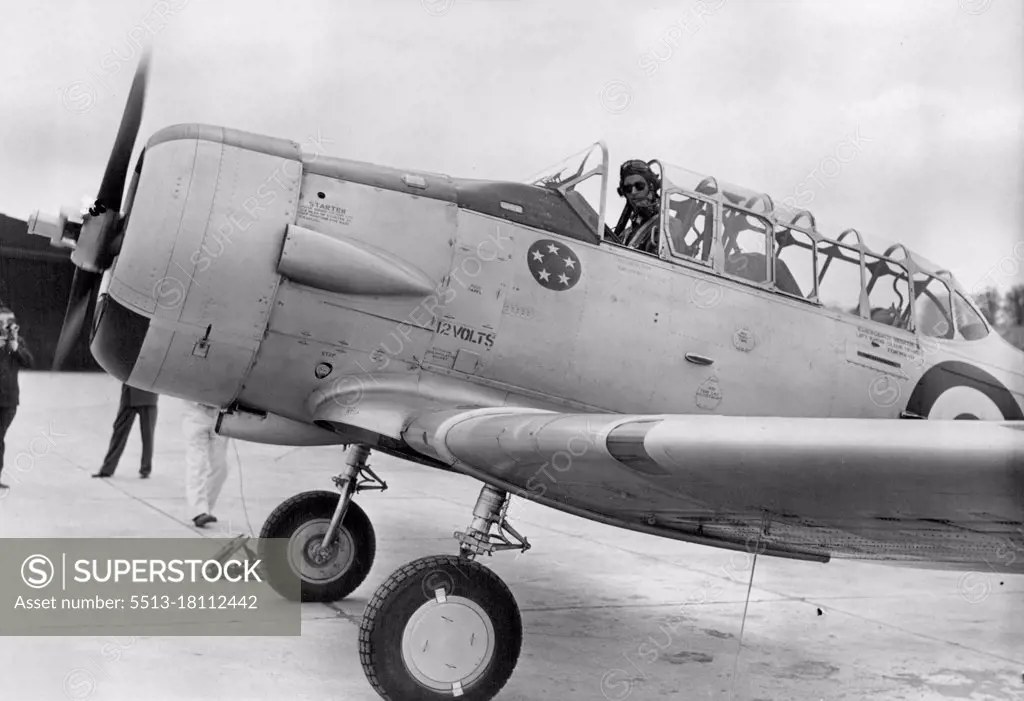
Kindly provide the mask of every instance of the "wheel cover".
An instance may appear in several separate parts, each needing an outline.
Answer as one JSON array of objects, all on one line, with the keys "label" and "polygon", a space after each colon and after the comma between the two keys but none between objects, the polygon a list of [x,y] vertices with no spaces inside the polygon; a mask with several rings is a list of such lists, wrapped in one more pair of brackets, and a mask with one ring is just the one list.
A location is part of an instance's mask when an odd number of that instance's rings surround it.
[{"label": "wheel cover", "polygon": [[293,533],[288,543],[288,562],[295,575],[304,581],[321,584],[333,581],[345,574],[353,563],[356,549],[352,536],[347,529],[339,525],[335,538],[324,556],[317,552],[330,524],[330,519],[315,519],[306,522]]},{"label": "wheel cover", "polygon": [[495,633],[490,617],[476,602],[461,596],[445,597],[443,589],[438,589],[436,598],[429,601],[415,611],[406,624],[402,636],[402,659],[409,673],[423,686],[436,691],[457,692],[479,679],[486,670],[493,657],[495,646]]}]

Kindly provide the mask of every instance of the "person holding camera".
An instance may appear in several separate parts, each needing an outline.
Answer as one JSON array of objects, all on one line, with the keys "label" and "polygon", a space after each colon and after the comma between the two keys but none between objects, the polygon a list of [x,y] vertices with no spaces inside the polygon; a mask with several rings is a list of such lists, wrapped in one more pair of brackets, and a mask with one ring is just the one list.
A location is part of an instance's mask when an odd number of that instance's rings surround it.
[{"label": "person holding camera", "polygon": [[[2,480],[6,433],[15,416],[20,399],[18,375],[20,370],[30,368],[34,363],[32,355],[26,347],[19,333],[19,326],[13,313],[9,308],[3,307],[0,311],[0,480]],[[8,485],[0,481],[0,489],[9,489]]]}]

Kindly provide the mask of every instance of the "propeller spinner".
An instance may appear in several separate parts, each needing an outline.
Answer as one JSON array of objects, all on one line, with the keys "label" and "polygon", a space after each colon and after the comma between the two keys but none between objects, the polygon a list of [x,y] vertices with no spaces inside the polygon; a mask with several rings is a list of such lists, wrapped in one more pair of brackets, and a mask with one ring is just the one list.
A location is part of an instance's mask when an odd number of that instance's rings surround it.
[{"label": "propeller spinner", "polygon": [[110,266],[119,249],[119,238],[126,220],[120,213],[126,178],[142,117],[149,66],[149,52],[145,51],[142,56],[136,71],[116,138],[95,201],[83,216],[77,240],[70,244],[63,233],[78,226],[62,215],[58,221],[41,221],[38,212],[30,220],[29,232],[49,236],[54,243],[74,246],[71,259],[76,267],[66,311],[53,363],[53,370],[59,370],[86,328],[91,328],[95,306],[103,274]]}]

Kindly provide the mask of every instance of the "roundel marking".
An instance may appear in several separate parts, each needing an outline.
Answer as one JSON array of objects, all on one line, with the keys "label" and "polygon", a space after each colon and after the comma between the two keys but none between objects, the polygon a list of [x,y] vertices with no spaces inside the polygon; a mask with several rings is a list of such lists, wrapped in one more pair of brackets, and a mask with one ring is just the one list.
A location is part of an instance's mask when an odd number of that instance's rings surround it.
[{"label": "roundel marking", "polygon": [[931,419],[969,419],[992,421],[1004,421],[1004,415],[999,406],[986,394],[972,386],[960,385],[949,388],[937,398],[929,410],[927,417]]},{"label": "roundel marking", "polygon": [[929,369],[918,382],[907,404],[906,411],[930,419],[967,419],[1009,421],[1024,420],[1024,414],[1012,393],[988,372],[964,362],[951,361],[939,364]]},{"label": "roundel marking", "polygon": [[582,275],[582,266],[579,258],[572,249],[563,243],[547,239],[542,239],[532,243],[527,252],[527,265],[534,280],[547,289],[557,291],[562,291],[570,289],[578,283]]}]

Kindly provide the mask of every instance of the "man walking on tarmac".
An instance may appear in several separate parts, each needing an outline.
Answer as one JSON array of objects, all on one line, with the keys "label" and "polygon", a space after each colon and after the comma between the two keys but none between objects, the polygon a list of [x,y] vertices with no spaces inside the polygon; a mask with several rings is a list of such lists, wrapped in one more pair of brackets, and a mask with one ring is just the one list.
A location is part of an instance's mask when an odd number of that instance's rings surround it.
[{"label": "man walking on tarmac", "polygon": [[218,409],[198,403],[186,401],[182,425],[186,443],[186,473],[185,477],[186,497],[194,525],[200,529],[217,520],[212,513],[227,476],[228,468],[226,457],[228,439],[215,433]]},{"label": "man walking on tarmac", "polygon": [[155,430],[157,419],[157,394],[123,384],[118,411],[114,423],[108,451],[101,468],[93,477],[98,478],[108,478],[113,476],[126,445],[136,414],[139,416],[140,430],[142,442],[142,455],[139,476],[144,479],[148,478],[152,470]]}]

